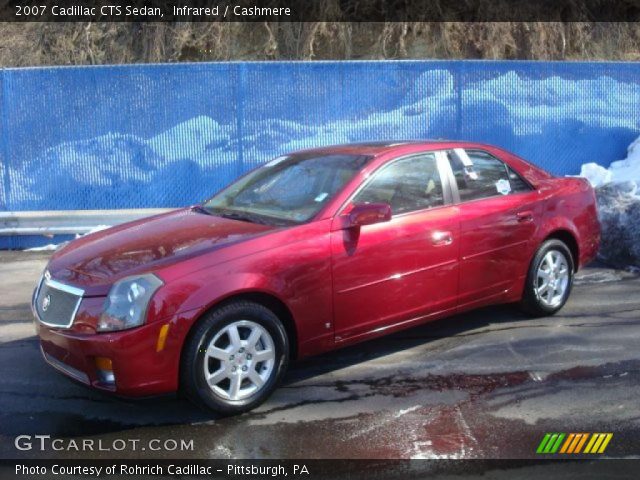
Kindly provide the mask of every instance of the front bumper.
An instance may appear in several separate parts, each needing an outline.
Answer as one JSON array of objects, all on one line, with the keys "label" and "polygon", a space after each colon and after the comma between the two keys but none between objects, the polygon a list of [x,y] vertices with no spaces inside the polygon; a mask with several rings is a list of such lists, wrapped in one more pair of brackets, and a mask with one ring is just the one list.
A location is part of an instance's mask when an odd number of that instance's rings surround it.
[{"label": "front bumper", "polygon": [[[170,322],[157,322],[132,329],[118,332],[94,334],[77,332],[49,327],[36,320],[36,326],[44,359],[60,372],[77,381],[100,390],[128,397],[141,397],[159,395],[177,391],[178,384],[179,349],[173,341],[167,341],[163,349],[158,351],[158,339],[162,326]],[[115,383],[104,383],[96,366],[96,357],[105,357],[112,360]]]}]

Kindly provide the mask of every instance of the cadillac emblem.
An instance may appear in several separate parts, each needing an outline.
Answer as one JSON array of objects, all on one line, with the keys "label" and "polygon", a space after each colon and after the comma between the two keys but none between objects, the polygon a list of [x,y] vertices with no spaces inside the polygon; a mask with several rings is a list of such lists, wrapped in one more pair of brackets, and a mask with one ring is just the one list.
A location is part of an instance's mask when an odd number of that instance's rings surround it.
[{"label": "cadillac emblem", "polygon": [[42,309],[45,313],[49,307],[51,302],[51,298],[50,295],[47,295],[43,300],[42,305]]}]

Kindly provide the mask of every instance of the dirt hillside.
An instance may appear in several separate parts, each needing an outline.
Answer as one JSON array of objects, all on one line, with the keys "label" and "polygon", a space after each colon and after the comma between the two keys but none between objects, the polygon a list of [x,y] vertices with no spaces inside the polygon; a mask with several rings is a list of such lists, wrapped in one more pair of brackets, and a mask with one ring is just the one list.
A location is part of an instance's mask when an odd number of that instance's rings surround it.
[{"label": "dirt hillside", "polygon": [[376,59],[527,59],[552,60],[640,60],[640,23],[564,23],[560,22],[446,23],[308,23],[4,23],[0,23],[0,67],[47,65],[98,64],[228,60],[279,60]]}]

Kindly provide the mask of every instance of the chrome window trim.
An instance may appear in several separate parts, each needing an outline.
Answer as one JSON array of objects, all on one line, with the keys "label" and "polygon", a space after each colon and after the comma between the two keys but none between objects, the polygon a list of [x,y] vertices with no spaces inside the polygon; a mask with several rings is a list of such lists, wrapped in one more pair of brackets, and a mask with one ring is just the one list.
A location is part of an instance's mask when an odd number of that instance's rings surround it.
[{"label": "chrome window trim", "polygon": [[[70,328],[73,324],[84,294],[84,290],[77,287],[64,284],[55,280],[51,279],[50,273],[46,270],[38,286],[34,296],[33,306],[32,306],[36,319],[44,325],[54,328],[66,329]],[[78,297],[75,307],[67,324],[52,324],[41,319],[38,313],[36,302],[43,283],[51,288],[71,294]]]},{"label": "chrome window trim", "polygon": [[461,148],[467,152],[479,152],[492,158],[503,165],[509,182],[510,182],[509,168],[528,186],[530,190],[517,192],[510,191],[507,195],[496,194],[489,196],[476,198],[462,201],[460,195],[455,176],[451,164],[450,155],[455,154],[454,149],[445,150],[444,152],[450,178],[450,186],[452,190],[455,205],[459,205],[491,199],[501,198],[507,196],[529,194],[537,191],[528,180],[523,177],[518,170],[517,170],[507,162],[487,151],[480,148]]},{"label": "chrome window trim", "polygon": [[[507,174],[510,178],[509,169],[513,171],[520,179],[524,183],[529,187],[529,191],[534,191],[536,190],[530,182],[515,168],[511,164],[506,161],[487,151],[480,148],[464,148],[468,152],[480,152],[489,156],[495,159],[503,164],[507,170]],[[529,193],[527,190],[522,192],[513,192],[509,194]]]},{"label": "chrome window trim", "polygon": [[399,161],[422,157],[423,155],[433,154],[436,165],[440,178],[443,191],[443,204],[431,207],[412,210],[395,215],[392,210],[392,219],[402,216],[419,212],[424,212],[451,206],[454,202],[451,189],[449,185],[442,169],[443,159],[446,160],[445,156],[446,150],[431,149],[410,153],[389,159],[374,169],[352,192],[347,199],[338,209],[334,217],[340,216],[347,207],[352,203],[355,198],[374,178],[380,172]]}]

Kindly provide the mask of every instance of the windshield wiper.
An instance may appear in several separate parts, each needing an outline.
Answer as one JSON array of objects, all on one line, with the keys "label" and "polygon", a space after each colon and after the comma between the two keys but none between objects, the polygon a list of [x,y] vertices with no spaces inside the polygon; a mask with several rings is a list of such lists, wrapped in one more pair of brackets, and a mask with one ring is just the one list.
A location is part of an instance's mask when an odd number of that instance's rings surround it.
[{"label": "windshield wiper", "polygon": [[195,212],[202,213],[208,215],[212,215],[212,212],[207,209],[201,205],[195,205],[191,207],[191,210]]},{"label": "windshield wiper", "polygon": [[225,211],[220,212],[219,216],[229,219],[261,224],[267,224],[262,220],[254,216],[249,214],[232,211]]},{"label": "windshield wiper", "polygon": [[267,217],[262,215],[239,211],[226,209],[218,207],[206,208],[208,207],[200,206],[208,214],[213,215],[229,219],[271,226],[288,226],[294,223],[283,219],[279,219],[271,217]]}]

